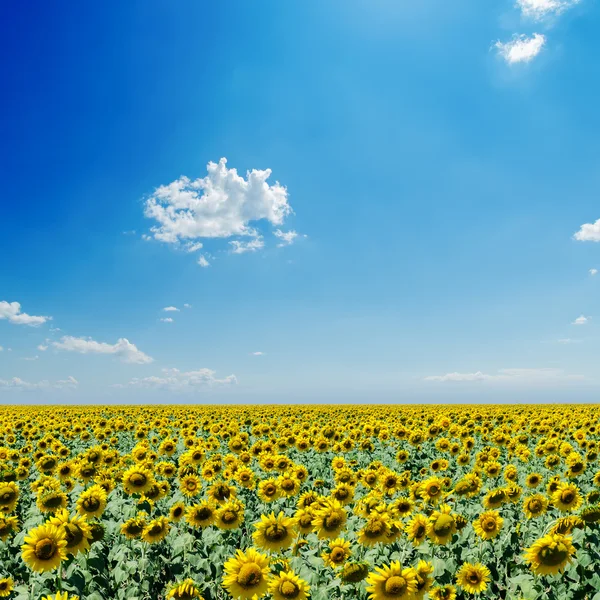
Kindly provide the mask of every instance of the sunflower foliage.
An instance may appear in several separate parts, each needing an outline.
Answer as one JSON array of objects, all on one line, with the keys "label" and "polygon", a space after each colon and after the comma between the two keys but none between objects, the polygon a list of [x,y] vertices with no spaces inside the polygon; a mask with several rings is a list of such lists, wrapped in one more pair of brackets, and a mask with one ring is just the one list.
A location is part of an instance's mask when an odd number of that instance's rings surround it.
[{"label": "sunflower foliage", "polygon": [[340,599],[381,600],[544,599],[600,600],[600,469],[598,465],[598,406],[313,406],[272,406],[189,406],[3,407],[0,411],[0,597],[22,600],[228,600],[319,600]]}]

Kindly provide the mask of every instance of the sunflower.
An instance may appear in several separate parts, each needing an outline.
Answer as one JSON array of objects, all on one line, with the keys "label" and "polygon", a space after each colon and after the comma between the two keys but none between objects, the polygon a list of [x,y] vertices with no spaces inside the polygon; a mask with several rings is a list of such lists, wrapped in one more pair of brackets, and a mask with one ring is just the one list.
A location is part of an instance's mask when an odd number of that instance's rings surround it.
[{"label": "sunflower", "polygon": [[99,485],[94,485],[82,492],[76,504],[79,513],[87,516],[100,517],[106,508],[107,502],[107,492]]},{"label": "sunflower", "polygon": [[389,507],[390,512],[393,516],[400,517],[405,517],[409,515],[412,511],[414,507],[414,502],[410,498],[404,497],[399,497],[390,504]]},{"label": "sunflower", "polygon": [[549,503],[547,498],[540,494],[534,494],[523,499],[523,511],[527,518],[529,519],[538,517],[545,513],[548,507]]},{"label": "sunflower", "polygon": [[578,509],[581,505],[583,501],[578,488],[575,484],[569,483],[562,483],[552,495],[552,501],[555,507],[559,509],[562,512],[572,512]]},{"label": "sunflower", "polygon": [[298,600],[306,600],[310,587],[305,581],[292,572],[284,570],[278,575],[271,576],[268,581],[268,589],[274,600],[287,600],[291,599]]},{"label": "sunflower", "polygon": [[390,565],[379,568],[375,567],[375,572],[369,574],[367,578],[367,586],[366,590],[369,594],[370,600],[384,600],[388,598],[412,599],[418,587],[417,573],[415,569],[411,568],[403,568],[399,561],[393,561]]},{"label": "sunflower", "polygon": [[227,484],[223,482],[219,482],[212,485],[208,490],[208,496],[212,499],[214,503],[223,504],[234,499],[236,496],[236,488]]},{"label": "sunflower", "polygon": [[491,510],[483,513],[473,522],[473,527],[477,535],[483,539],[488,540],[494,538],[499,534],[503,524],[503,519],[497,511]]},{"label": "sunflower", "polygon": [[428,520],[427,530],[427,534],[431,541],[437,544],[444,545],[448,543],[457,530],[456,522],[449,505],[445,504],[441,506],[439,510],[433,511]]},{"label": "sunflower", "polygon": [[427,502],[436,505],[443,499],[443,479],[439,477],[432,477],[421,483],[421,497]]},{"label": "sunflower", "polygon": [[4,543],[11,534],[18,531],[18,521],[16,516],[8,516],[1,512],[0,513],[0,538]]},{"label": "sunflower", "polygon": [[525,559],[529,564],[532,571],[538,575],[542,575],[555,574],[561,572],[572,559],[571,557],[575,554],[575,549],[572,544],[570,537],[559,534],[549,534],[539,539],[535,542],[525,552]]},{"label": "sunflower", "polygon": [[184,582],[174,584],[168,591],[166,595],[166,600],[193,600],[195,599],[202,600],[202,597],[193,579],[189,578],[182,581]]},{"label": "sunflower", "polygon": [[91,529],[85,517],[77,515],[71,517],[67,510],[63,509],[54,516],[50,518],[49,523],[58,527],[64,529],[65,535],[67,542],[66,549],[67,553],[74,556],[81,552],[89,550],[92,537]]},{"label": "sunflower", "polygon": [[295,495],[299,492],[300,486],[300,482],[292,473],[288,472],[284,472],[277,480],[278,486],[282,494],[288,497]]},{"label": "sunflower", "polygon": [[501,488],[497,488],[489,491],[486,495],[483,500],[483,504],[486,509],[494,509],[498,508],[508,500],[506,494],[505,490]]},{"label": "sunflower", "polygon": [[321,557],[326,565],[332,568],[335,568],[341,565],[351,556],[350,543],[342,538],[337,538],[330,541],[328,546],[328,550],[322,553]]},{"label": "sunflower", "polygon": [[179,488],[184,495],[188,497],[193,497],[198,495],[201,491],[202,487],[202,483],[200,478],[195,474],[189,474],[184,476],[179,479]]},{"label": "sunflower", "polygon": [[25,563],[34,571],[42,572],[54,570],[59,567],[61,561],[65,560],[67,555],[67,542],[65,533],[63,529],[50,524],[44,524],[33,529],[25,536],[22,548],[22,557]]},{"label": "sunflower", "polygon": [[365,546],[373,546],[381,542],[386,542],[391,530],[391,524],[389,515],[386,513],[373,513],[369,518],[367,522],[359,532],[358,537],[358,542]]},{"label": "sunflower", "polygon": [[54,513],[67,507],[67,495],[61,491],[49,491],[39,496],[36,503],[40,512],[45,512]]},{"label": "sunflower", "polygon": [[229,530],[239,528],[244,520],[244,505],[237,500],[233,500],[222,505],[215,513],[215,523],[220,529]]},{"label": "sunflower", "polygon": [[548,532],[550,534],[555,534],[570,535],[574,529],[583,529],[585,525],[585,521],[581,517],[570,515],[565,517],[559,518],[550,529]]},{"label": "sunflower", "polygon": [[525,482],[526,486],[530,488],[534,488],[540,485],[543,481],[543,477],[540,473],[534,472],[528,475]]},{"label": "sunflower", "polygon": [[14,582],[12,578],[8,577],[0,579],[0,597],[5,597],[9,596],[14,588]]},{"label": "sunflower", "polygon": [[227,560],[224,565],[223,585],[232,597],[239,600],[249,600],[255,597],[260,598],[268,593],[268,577],[270,573],[269,562],[268,556],[261,554],[252,547],[245,552],[241,550],[237,550],[235,556]]},{"label": "sunflower", "polygon": [[345,510],[339,502],[335,500],[328,500],[324,506],[316,510],[313,522],[313,526],[319,538],[326,538],[333,539],[337,537],[345,525],[347,518],[347,514]]},{"label": "sunflower", "polygon": [[264,550],[275,552],[290,547],[296,534],[295,521],[293,518],[285,517],[282,511],[277,516],[272,512],[269,516],[261,515],[261,521],[253,525],[257,529],[253,534],[253,540],[256,546]]},{"label": "sunflower", "polygon": [[56,592],[56,594],[54,595],[48,596],[44,596],[41,600],[79,600],[79,596],[71,595],[70,595],[66,592]]},{"label": "sunflower", "polygon": [[4,513],[9,513],[13,512],[17,504],[19,497],[19,487],[15,482],[12,481],[8,482],[0,482],[0,511]]},{"label": "sunflower", "polygon": [[173,522],[178,522],[182,519],[184,515],[186,510],[186,506],[183,502],[179,501],[172,505],[169,510],[169,520]]},{"label": "sunflower", "polygon": [[127,494],[141,494],[147,492],[154,485],[155,481],[151,471],[144,468],[139,465],[135,465],[125,471],[122,477],[123,488]]},{"label": "sunflower", "polygon": [[487,589],[487,583],[490,577],[490,570],[484,565],[480,563],[473,564],[465,562],[458,571],[456,575],[457,584],[470,594],[479,594]]},{"label": "sunflower", "polygon": [[347,583],[357,583],[365,579],[369,574],[370,564],[364,561],[347,561],[344,565],[338,575],[342,582]]},{"label": "sunflower", "polygon": [[417,578],[417,589],[415,593],[415,600],[421,600],[430,589],[433,583],[433,576],[434,568],[432,564],[423,560],[420,560],[416,568]]},{"label": "sunflower", "polygon": [[428,521],[426,516],[421,514],[417,514],[410,520],[406,526],[407,536],[410,541],[416,546],[423,542],[427,534]]},{"label": "sunflower", "polygon": [[276,500],[280,497],[281,492],[279,488],[277,480],[270,478],[259,482],[258,488],[258,495],[261,500],[266,503],[272,502]]},{"label": "sunflower", "polygon": [[161,516],[149,521],[142,530],[141,537],[144,541],[150,544],[162,541],[168,533],[170,529],[170,525],[167,517]]},{"label": "sunflower", "polygon": [[134,539],[140,537],[146,525],[146,522],[144,517],[140,515],[129,519],[122,524],[120,528],[120,532],[128,539]]}]

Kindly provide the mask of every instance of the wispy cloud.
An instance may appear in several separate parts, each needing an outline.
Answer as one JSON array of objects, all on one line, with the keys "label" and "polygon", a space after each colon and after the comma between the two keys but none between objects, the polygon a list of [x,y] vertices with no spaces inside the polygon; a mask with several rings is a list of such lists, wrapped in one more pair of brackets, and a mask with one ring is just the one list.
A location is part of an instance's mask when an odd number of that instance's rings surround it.
[{"label": "wispy cloud", "polygon": [[598,274],[598,269],[594,268],[592,268],[589,270],[589,274],[592,276],[594,276]]},{"label": "wispy cloud", "polygon": [[254,351],[256,352],[252,352],[251,355],[256,356],[262,356],[267,354],[261,351]]},{"label": "wispy cloud", "polygon": [[507,42],[496,41],[495,46],[499,54],[508,64],[525,63],[530,62],[540,53],[546,42],[546,38],[543,34],[535,33],[530,38],[525,35],[515,35],[511,41]]},{"label": "wispy cloud", "polygon": [[249,241],[245,242],[236,240],[228,242],[232,247],[231,252],[235,254],[240,254],[248,252],[254,252],[264,247],[264,241],[261,235]]},{"label": "wispy cloud", "polygon": [[0,379],[0,390],[4,389],[24,391],[31,391],[57,389],[75,389],[79,383],[73,376],[69,376],[66,380],[60,380],[52,382],[45,380],[37,382],[29,382],[17,377],[14,377],[8,380]]},{"label": "wispy cloud", "polygon": [[479,371],[468,373],[453,372],[442,375],[437,375],[425,377],[423,381],[447,383],[466,382],[470,383],[477,382],[531,384],[537,384],[576,381],[585,379],[583,376],[566,374],[562,369],[548,368],[535,369],[521,368],[510,368],[508,369],[500,369],[494,374],[490,374]]},{"label": "wispy cloud", "polygon": [[583,315],[582,315],[578,317],[572,322],[572,325],[578,325],[578,326],[587,324],[589,319],[590,318]]},{"label": "wispy cloud", "polygon": [[517,0],[517,6],[521,11],[522,15],[536,20],[540,20],[552,16],[560,14],[569,8],[577,4],[580,0]]},{"label": "wispy cloud", "polygon": [[161,318],[160,320],[161,322],[170,323],[174,322],[174,319],[169,317],[165,317],[167,318]]},{"label": "wispy cloud", "polygon": [[206,268],[210,266],[210,262],[208,261],[204,255],[200,255],[197,261],[197,262],[201,267]]},{"label": "wispy cloud", "polygon": [[114,355],[120,358],[122,362],[138,364],[145,364],[153,362],[152,358],[141,351],[133,344],[125,338],[119,338],[115,344],[110,344],[102,342],[98,342],[90,338],[63,336],[59,342],[52,342],[53,347],[59,350],[74,352],[82,354],[97,354]]},{"label": "wispy cloud", "polygon": [[37,326],[41,325],[52,319],[52,317],[46,316],[33,316],[21,311],[21,306],[19,302],[14,302],[0,301],[0,320],[5,319],[14,324],[20,325]]},{"label": "wispy cloud", "polygon": [[160,389],[178,392],[190,392],[199,391],[203,389],[216,387],[229,386],[237,384],[237,378],[233,374],[221,379],[217,378],[214,370],[204,368],[193,371],[181,371],[175,368],[161,370],[161,375],[142,378],[134,378],[130,380],[128,384],[117,384],[112,387],[120,388],[131,387],[149,389]]},{"label": "wispy cloud", "polygon": [[168,306],[163,308],[163,311],[168,312],[179,312],[179,310],[181,310],[174,306]]}]

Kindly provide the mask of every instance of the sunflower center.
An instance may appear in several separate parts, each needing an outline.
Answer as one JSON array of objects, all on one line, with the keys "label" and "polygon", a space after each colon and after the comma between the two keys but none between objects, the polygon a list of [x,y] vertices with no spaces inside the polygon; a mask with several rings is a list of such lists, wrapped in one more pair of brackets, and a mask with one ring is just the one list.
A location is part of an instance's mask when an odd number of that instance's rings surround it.
[{"label": "sunflower center", "polygon": [[561,493],[561,501],[565,504],[571,504],[575,499],[575,495],[573,491],[571,490],[567,490]]},{"label": "sunflower center", "polygon": [[343,549],[338,547],[332,550],[329,557],[331,561],[335,563],[339,563],[343,561],[345,558],[345,553]]},{"label": "sunflower center", "polygon": [[434,496],[438,495],[440,490],[438,486],[436,485],[431,485],[430,487],[429,485],[428,492],[429,496]]},{"label": "sunflower center", "polygon": [[37,558],[41,560],[48,560],[52,558],[55,554],[57,547],[56,543],[51,539],[48,538],[41,540],[36,543],[34,552]]},{"label": "sunflower center", "polygon": [[281,484],[282,489],[287,490],[285,491],[290,491],[294,489],[295,485],[293,481],[289,479],[285,479]]},{"label": "sunflower center", "polygon": [[493,518],[489,518],[484,520],[482,524],[482,528],[486,531],[490,532],[495,530],[496,528],[496,522]]},{"label": "sunflower center", "polygon": [[251,587],[255,586],[259,584],[262,578],[262,571],[260,567],[255,563],[247,563],[242,566],[238,574],[237,579],[238,584],[243,587]]},{"label": "sunflower center", "polygon": [[384,523],[378,520],[369,522],[365,529],[365,535],[368,537],[377,537],[384,533],[385,529]]},{"label": "sunflower center", "polygon": [[478,573],[474,571],[470,572],[469,572],[466,578],[471,585],[476,585],[480,583],[480,578]]},{"label": "sunflower center", "polygon": [[454,524],[454,520],[451,516],[443,514],[438,517],[433,527],[434,532],[439,536],[442,537],[449,535],[451,532]]},{"label": "sunflower center", "polygon": [[230,510],[227,510],[222,514],[221,521],[227,524],[232,523],[236,521],[237,517],[236,513]]},{"label": "sunflower center", "polygon": [[0,496],[0,501],[2,501],[2,503],[8,503],[12,502],[15,498],[15,496],[16,496],[14,492],[10,490],[6,491],[4,491]]},{"label": "sunflower center", "polygon": [[270,484],[269,484],[264,487],[264,492],[266,496],[271,496],[275,494],[276,492],[276,488],[274,485]]},{"label": "sunflower center", "polygon": [[334,512],[326,516],[323,521],[323,525],[326,530],[335,530],[341,525],[342,521],[341,514],[340,516],[338,512]]},{"label": "sunflower center", "polygon": [[300,589],[298,585],[291,581],[283,581],[279,587],[279,591],[283,597],[288,598],[295,598],[300,594]]},{"label": "sunflower center", "polygon": [[268,526],[265,530],[264,535],[267,540],[272,541],[279,541],[286,538],[287,533],[287,529],[283,526],[277,524],[273,524]]},{"label": "sunflower center", "polygon": [[426,532],[426,529],[424,525],[420,524],[415,528],[415,529],[414,533],[416,538],[420,538],[424,536]]},{"label": "sunflower center", "polygon": [[159,535],[162,531],[162,526],[157,523],[152,525],[148,531],[149,535],[154,536]]},{"label": "sunflower center", "polygon": [[130,479],[130,483],[135,487],[142,487],[147,484],[147,479],[145,475],[141,473],[135,473],[131,475]]},{"label": "sunflower center", "polygon": [[62,505],[63,500],[62,496],[58,495],[51,495],[43,499],[43,505],[48,508],[56,508]]},{"label": "sunflower center", "polygon": [[93,512],[99,509],[100,507],[100,502],[97,498],[91,497],[85,499],[82,504],[84,509],[89,512]]},{"label": "sunflower center", "polygon": [[396,575],[391,577],[386,580],[384,586],[385,594],[389,596],[398,596],[402,594],[406,589],[406,580],[400,576]]},{"label": "sunflower center", "polygon": [[548,566],[554,566],[562,564],[567,559],[569,555],[567,548],[563,543],[559,543],[552,547],[546,547],[541,550],[539,554],[540,562]]},{"label": "sunflower center", "polygon": [[81,542],[83,538],[83,534],[80,528],[75,525],[71,523],[65,523],[63,526],[65,531],[67,542],[67,548],[72,548],[76,546]]}]

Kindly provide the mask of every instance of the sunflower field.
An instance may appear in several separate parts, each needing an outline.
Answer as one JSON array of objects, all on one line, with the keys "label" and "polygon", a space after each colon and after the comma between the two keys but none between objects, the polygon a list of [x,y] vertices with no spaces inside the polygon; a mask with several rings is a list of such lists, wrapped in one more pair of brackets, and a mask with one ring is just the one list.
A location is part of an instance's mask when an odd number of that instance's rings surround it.
[{"label": "sunflower field", "polygon": [[472,598],[600,600],[600,522],[599,409],[595,406],[419,406],[279,406],[192,406],[4,407],[0,409],[0,597],[18,600],[272,599],[445,600]]}]

